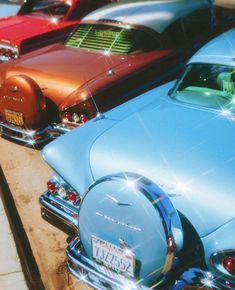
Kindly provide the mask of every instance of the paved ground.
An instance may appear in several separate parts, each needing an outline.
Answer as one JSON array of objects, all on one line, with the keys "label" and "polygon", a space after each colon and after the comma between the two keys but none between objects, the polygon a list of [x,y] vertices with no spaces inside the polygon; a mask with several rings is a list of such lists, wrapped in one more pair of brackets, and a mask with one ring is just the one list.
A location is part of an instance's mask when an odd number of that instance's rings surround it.
[{"label": "paved ground", "polygon": [[[45,186],[51,174],[51,170],[42,159],[39,151],[23,147],[0,138],[0,162],[14,199],[25,230],[29,239],[30,244],[40,272],[46,290],[66,290],[89,289],[88,287],[80,284],[68,273],[65,264],[66,258],[65,254],[66,242],[66,235],[44,221],[40,215],[40,207],[38,201],[40,194],[45,190]],[[2,288],[5,290],[9,290],[12,288]],[[17,287],[18,290],[24,290],[18,287]]]},{"label": "paved ground", "polygon": [[3,205],[1,198],[0,199],[0,221],[1,226],[0,245],[0,289],[13,290],[17,289],[22,290],[28,290],[24,277],[15,244],[14,240],[6,214]]}]

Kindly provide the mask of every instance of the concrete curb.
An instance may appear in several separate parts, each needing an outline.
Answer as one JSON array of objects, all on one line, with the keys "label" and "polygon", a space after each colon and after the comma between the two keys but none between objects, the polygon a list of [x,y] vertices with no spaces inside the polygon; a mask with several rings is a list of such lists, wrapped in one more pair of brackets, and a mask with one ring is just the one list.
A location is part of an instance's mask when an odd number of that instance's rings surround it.
[{"label": "concrete curb", "polygon": [[40,273],[38,269],[37,264],[33,255],[28,238],[26,234],[21,220],[14,202],[14,200],[7,182],[2,169],[0,165],[0,193],[8,219],[10,224],[11,230],[13,234],[17,250],[19,256],[23,271],[26,281],[29,290],[45,290],[44,286],[41,279]]}]

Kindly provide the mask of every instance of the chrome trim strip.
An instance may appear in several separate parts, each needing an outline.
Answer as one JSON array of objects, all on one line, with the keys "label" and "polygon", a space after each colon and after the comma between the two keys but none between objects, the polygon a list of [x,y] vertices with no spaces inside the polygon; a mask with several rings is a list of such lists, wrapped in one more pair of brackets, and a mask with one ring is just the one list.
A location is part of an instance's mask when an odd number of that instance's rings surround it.
[{"label": "chrome trim strip", "polygon": [[[77,206],[77,212],[67,203],[56,199],[51,196],[51,194],[47,192],[46,192],[40,196],[39,201],[41,207],[41,211],[44,207],[45,210],[50,212],[55,218],[53,219],[57,224],[60,220],[62,224],[63,223],[66,223],[71,230],[77,229],[78,223],[78,217],[73,217],[69,212],[76,214],[78,214],[78,210],[79,208]],[[58,208],[54,205],[50,203],[53,202],[57,203],[60,208]],[[66,210],[62,210],[61,208],[62,207]],[[45,216],[45,220],[47,220],[46,218]],[[67,208],[67,213],[66,211]]]},{"label": "chrome trim strip", "polygon": [[[36,131],[24,129],[16,126],[6,124],[0,121],[0,135],[7,138],[29,144],[30,145],[34,145],[42,143],[53,139],[47,137],[47,132],[50,128],[50,126],[44,129],[40,130],[34,130]],[[14,134],[18,134],[23,136],[14,136]],[[4,132],[4,129],[6,129],[6,132]]]},{"label": "chrome trim strip", "polygon": [[12,58],[9,56],[1,55],[0,53],[0,62],[5,62],[10,60],[17,59],[19,56],[19,51],[17,47],[9,44],[1,43],[0,44],[0,50],[2,49],[8,51],[6,50],[10,50],[14,53],[14,57]]},{"label": "chrome trim strip", "polygon": [[3,43],[1,41],[0,46],[0,50],[1,48],[6,49],[10,49],[14,51],[15,52],[19,51],[17,50],[19,49],[15,46],[13,46],[9,44]]},{"label": "chrome trim strip", "polygon": [[[126,289],[133,290],[142,290],[153,289],[142,286],[137,283],[133,283],[133,281],[130,281],[130,286],[128,285],[126,279],[122,284],[121,279],[115,280],[98,271],[94,266],[96,263],[90,260],[81,254],[81,242],[77,236],[68,246],[66,252],[68,260],[67,265],[69,271],[80,281],[87,284],[92,287],[98,290],[107,290],[107,285],[115,288],[111,289],[120,290]],[[211,273],[199,268],[189,268],[184,271],[178,279],[174,281],[171,285],[165,286],[164,289],[169,290],[199,289],[227,290],[232,289],[220,283],[219,279],[215,278]]]},{"label": "chrome trim strip", "polygon": [[[66,213],[60,209],[55,206],[54,206],[42,198],[44,197],[42,195],[39,200],[42,207],[43,207],[47,210],[56,215],[58,218],[63,220],[76,227],[77,219],[73,218],[72,216],[67,213]],[[61,206],[59,203],[58,204]]]},{"label": "chrome trim strip", "polygon": [[47,209],[43,207],[41,207],[41,217],[47,222],[52,225],[66,234],[70,237],[73,238],[77,236],[78,236],[79,232],[77,227],[76,227],[70,223],[64,220],[63,220],[59,217],[54,212]]},{"label": "chrome trim strip", "polygon": [[[48,142],[53,140],[61,135],[70,131],[74,128],[76,128],[76,126],[72,126],[68,124],[63,123],[57,124],[53,123],[46,127],[46,128],[35,130],[28,130],[23,128],[8,124],[4,123],[0,120],[0,135],[4,136],[10,139],[19,141],[30,145],[34,145]],[[14,136],[14,132],[16,134],[22,134],[22,137],[20,137]],[[4,132],[4,128],[5,129],[10,132]]]},{"label": "chrome trim strip", "polygon": [[170,287],[170,289],[168,290],[180,290],[193,289],[210,290],[208,289],[215,290],[225,290],[225,289],[216,284],[216,280],[212,274],[211,273],[199,268],[191,268],[184,270],[184,271],[179,278],[179,279],[176,280],[174,285]]}]

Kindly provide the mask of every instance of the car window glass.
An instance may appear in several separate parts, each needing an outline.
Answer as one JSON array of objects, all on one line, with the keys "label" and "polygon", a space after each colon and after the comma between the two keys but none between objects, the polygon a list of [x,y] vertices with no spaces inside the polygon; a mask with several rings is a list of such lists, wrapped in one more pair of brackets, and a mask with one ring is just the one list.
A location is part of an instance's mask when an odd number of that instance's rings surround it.
[{"label": "car window glass", "polygon": [[172,94],[172,97],[180,101],[188,103],[216,109],[227,108],[234,108],[235,102],[235,71],[234,67],[227,66],[223,65],[213,64],[192,64],[187,67],[181,79],[177,82],[174,90]]},{"label": "car window glass", "polygon": [[44,0],[40,1],[32,2],[35,3],[31,6],[29,11],[28,12],[28,13],[35,14],[41,14],[41,15],[57,17],[59,18],[65,16],[70,6],[70,4],[63,1],[47,0]]},{"label": "car window glass", "polygon": [[147,32],[137,29],[131,29],[127,27],[112,26],[112,25],[97,24],[93,25],[89,24],[83,24],[78,26],[76,30],[73,33],[68,39],[65,44],[66,47],[75,48],[103,51],[108,54],[110,53],[125,54],[143,52],[159,49],[161,48],[160,42],[154,37]]}]

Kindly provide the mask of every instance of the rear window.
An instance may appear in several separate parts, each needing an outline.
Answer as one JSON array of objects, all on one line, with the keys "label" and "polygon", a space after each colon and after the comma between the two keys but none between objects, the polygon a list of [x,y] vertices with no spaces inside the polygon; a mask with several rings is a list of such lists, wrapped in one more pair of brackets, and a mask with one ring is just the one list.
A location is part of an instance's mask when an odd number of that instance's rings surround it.
[{"label": "rear window", "polygon": [[135,29],[130,29],[126,27],[118,27],[109,25],[105,25],[101,24],[100,25],[82,24],[77,27],[77,28],[66,42],[65,47],[76,48],[94,50],[99,51],[103,51],[109,53],[125,54],[141,52],[149,51],[157,49],[160,49],[160,42],[154,37],[148,33],[144,31]]}]

